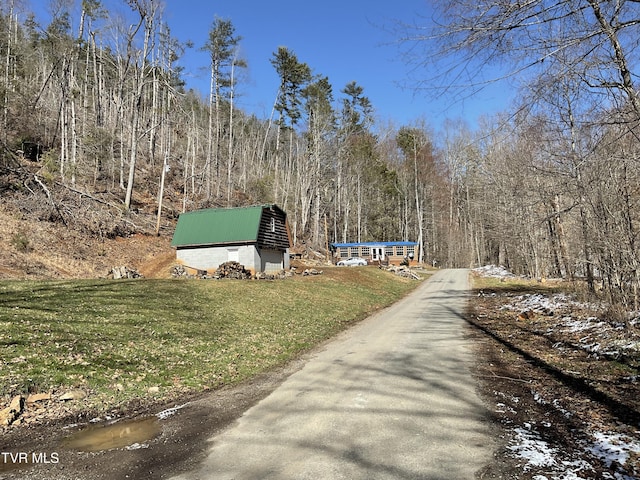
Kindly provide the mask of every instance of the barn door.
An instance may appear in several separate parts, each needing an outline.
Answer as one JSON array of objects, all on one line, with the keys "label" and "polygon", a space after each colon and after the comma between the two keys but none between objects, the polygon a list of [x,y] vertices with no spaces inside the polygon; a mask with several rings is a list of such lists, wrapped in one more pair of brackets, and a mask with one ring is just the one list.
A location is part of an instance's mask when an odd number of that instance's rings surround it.
[{"label": "barn door", "polygon": [[229,262],[238,262],[239,264],[239,249],[235,248],[236,249],[227,249],[228,259]]}]

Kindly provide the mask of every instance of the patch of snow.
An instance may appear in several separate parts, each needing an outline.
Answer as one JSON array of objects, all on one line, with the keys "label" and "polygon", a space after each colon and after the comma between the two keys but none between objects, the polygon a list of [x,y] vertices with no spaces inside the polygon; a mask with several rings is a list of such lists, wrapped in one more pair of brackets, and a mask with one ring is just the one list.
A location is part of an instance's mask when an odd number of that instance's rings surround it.
[{"label": "patch of snow", "polygon": [[149,444],[143,443],[144,444],[137,443],[133,443],[135,444],[129,445],[126,448],[126,450],[133,450],[144,449],[149,448]]},{"label": "patch of snow", "polygon": [[547,403],[541,395],[537,392],[532,390],[531,392],[535,401],[540,404],[542,405],[546,405]]},{"label": "patch of snow", "polygon": [[[526,294],[513,297],[512,301],[503,305],[500,309],[504,310],[523,311],[528,310],[540,313],[557,312],[555,311],[577,308],[596,310],[600,309],[597,305],[579,302],[567,295],[562,293],[558,293],[550,295],[542,294]],[[589,319],[577,321],[579,323],[573,323],[573,317],[565,315],[562,319],[563,324],[567,324],[567,328],[593,328],[598,325],[590,325],[594,322],[600,322],[596,317],[589,317]],[[580,322],[588,322],[585,324]]]},{"label": "patch of snow", "polygon": [[471,270],[481,276],[485,277],[500,278],[511,277],[515,277],[515,275],[502,266],[490,265],[485,266],[476,268]]},{"label": "patch of snow", "polygon": [[551,446],[532,428],[531,424],[526,423],[525,428],[519,427],[514,430],[515,437],[508,449],[515,453],[516,457],[527,461],[523,466],[523,471],[533,473],[538,469],[543,469],[544,475],[537,473],[531,477],[537,480],[585,480],[579,473],[584,472],[593,472],[593,468],[587,461],[580,459],[562,458],[563,453]]},{"label": "patch of snow", "polygon": [[[563,407],[559,399],[555,399],[550,403],[544,399],[542,395],[536,391],[532,390],[531,392],[535,401],[541,405],[548,405],[550,404],[567,418],[570,418],[573,414],[568,410]],[[527,425],[529,424],[524,424]]]},{"label": "patch of snow", "polygon": [[509,406],[503,403],[497,403],[496,406],[496,413],[505,413],[510,412],[508,413],[516,414],[517,412],[516,410]]},{"label": "patch of snow", "polygon": [[595,356],[605,356],[617,358],[627,351],[637,352],[640,348],[640,342],[624,340],[609,340],[606,344],[598,343],[581,343],[582,348]]},{"label": "patch of snow", "polygon": [[573,415],[573,413],[563,407],[562,406],[559,399],[554,399],[552,403],[555,408],[560,412],[562,413],[565,418],[571,418]]},{"label": "patch of snow", "polygon": [[[532,474],[532,479],[561,480],[583,480],[581,472],[594,472],[592,465],[586,460],[567,457],[568,453],[562,451],[546,442],[531,423],[525,423],[523,427],[518,427],[513,430],[513,438],[507,448],[512,452],[514,456],[527,462],[522,465],[523,471]],[[592,436],[592,442],[583,441],[579,443],[583,452],[589,456],[595,457],[604,463],[612,472],[603,472],[604,478],[615,480],[633,480],[637,478],[620,471],[620,467],[624,468],[631,454],[640,454],[640,440],[626,435],[608,432],[594,432]]]},{"label": "patch of snow", "polygon": [[[527,461],[523,468],[525,472],[530,470],[533,467],[549,467],[557,465],[555,457],[557,450],[553,448],[534,431],[529,428],[523,428],[519,427],[514,430],[515,436],[515,440],[513,445],[508,446],[508,449],[514,452],[515,456]],[[530,424],[526,424],[525,427],[530,427]]]},{"label": "patch of snow", "polygon": [[586,448],[588,451],[605,462],[609,468],[615,462],[620,465],[624,466],[628,459],[631,453],[640,454],[640,441],[631,438],[625,435],[615,433],[595,432],[593,435],[594,443]]},{"label": "patch of snow", "polygon": [[631,340],[615,340],[610,344],[614,347],[616,347],[621,350],[625,350],[640,351],[640,342]]},{"label": "patch of snow", "polygon": [[566,330],[567,332],[572,333],[581,332],[597,328],[603,328],[606,324],[602,321],[595,317],[589,317],[585,319],[575,319],[571,317],[564,317],[562,320],[562,325]]},{"label": "patch of snow", "polygon": [[187,403],[167,409],[156,414],[156,417],[161,420],[163,420],[175,414],[180,410],[185,407],[189,405],[189,401]]},{"label": "patch of snow", "polygon": [[498,397],[501,397],[511,402],[516,404],[520,402],[520,398],[515,396],[505,394],[504,392],[494,390],[494,395]]},{"label": "patch of snow", "polygon": [[574,461],[562,461],[562,471],[557,472],[552,478],[551,480],[584,480],[584,478],[578,475],[581,471],[593,471],[592,466],[587,462],[583,460],[576,460]]}]

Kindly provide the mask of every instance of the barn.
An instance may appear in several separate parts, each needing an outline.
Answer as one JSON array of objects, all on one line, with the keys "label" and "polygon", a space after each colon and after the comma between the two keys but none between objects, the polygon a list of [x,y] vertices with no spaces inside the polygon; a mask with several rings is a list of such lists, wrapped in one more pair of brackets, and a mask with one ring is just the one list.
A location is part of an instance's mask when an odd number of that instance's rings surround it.
[{"label": "barn", "polygon": [[416,256],[418,245],[416,242],[406,241],[389,241],[387,242],[369,242],[347,243],[332,243],[331,247],[334,253],[334,257],[336,262],[352,257],[361,257],[365,259],[370,263],[386,263],[398,265],[407,260],[413,266],[416,262]]},{"label": "barn", "polygon": [[234,208],[204,209],[183,213],[179,217],[172,241],[172,246],[176,248],[177,261],[188,270],[213,273],[221,264],[230,261],[238,262],[254,274],[258,272],[274,272],[289,268],[289,250],[291,246],[290,232],[285,212],[276,205],[260,205],[256,206]]}]

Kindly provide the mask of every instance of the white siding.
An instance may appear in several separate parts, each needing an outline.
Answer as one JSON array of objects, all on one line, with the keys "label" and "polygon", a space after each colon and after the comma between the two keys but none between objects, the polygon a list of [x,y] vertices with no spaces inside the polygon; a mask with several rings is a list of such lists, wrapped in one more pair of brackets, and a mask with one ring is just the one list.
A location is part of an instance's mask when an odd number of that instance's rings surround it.
[{"label": "white siding", "polygon": [[235,246],[223,246],[181,249],[177,249],[177,261],[187,267],[198,270],[205,270],[211,274],[217,269],[219,265],[228,261],[237,261],[246,268],[254,272],[262,271],[265,272],[274,272],[289,268],[289,258],[288,251],[284,252],[276,250],[271,250],[265,249],[258,251],[255,245],[243,246],[233,245]]},{"label": "white siding", "polygon": [[272,272],[276,272],[285,269],[284,260],[284,252],[276,250],[270,250],[264,249],[260,250],[261,262],[261,270],[268,273]]},{"label": "white siding", "polygon": [[259,271],[260,267],[260,259],[257,251],[255,245],[245,245],[243,246],[225,246],[194,248],[178,248],[176,253],[178,262],[187,267],[199,270],[205,270],[211,273],[217,269],[219,265],[228,261],[232,257],[238,258],[236,260],[246,268],[253,271]]},{"label": "white siding", "polygon": [[227,257],[229,262],[239,262],[239,249],[237,248],[228,248],[227,251]]}]

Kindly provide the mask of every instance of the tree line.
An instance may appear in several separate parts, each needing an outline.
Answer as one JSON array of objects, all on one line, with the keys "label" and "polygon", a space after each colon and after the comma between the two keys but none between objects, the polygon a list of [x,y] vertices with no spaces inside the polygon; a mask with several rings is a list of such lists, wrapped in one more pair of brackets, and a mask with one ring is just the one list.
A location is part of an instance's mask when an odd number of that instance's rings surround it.
[{"label": "tree line", "polygon": [[[518,100],[509,111],[485,117],[473,131],[461,120],[450,120],[437,133],[425,118],[403,126],[383,125],[374,115],[375,109],[357,80],[334,90],[331,79],[317,72],[287,47],[279,47],[269,59],[280,82],[271,118],[260,119],[236,107],[236,89],[246,62],[239,54],[242,37],[229,19],[213,18],[205,45],[184,45],[173,37],[158,0],[121,0],[127,15],[119,18],[98,0],[70,1],[52,1],[47,25],[38,24],[36,17],[18,9],[18,0],[3,0],[0,18],[0,53],[5,63],[1,82],[3,162],[8,166],[17,150],[37,152],[42,182],[60,182],[83,192],[107,192],[121,200],[125,216],[146,201],[157,202],[159,217],[199,208],[274,202],[288,213],[294,241],[318,250],[335,241],[418,240],[420,261],[440,266],[470,267],[494,262],[536,278],[555,277],[584,280],[590,291],[603,290],[610,299],[637,307],[640,284],[638,159],[640,106],[637,85],[639,3],[630,1],[578,0],[536,0],[515,4],[507,0],[433,2],[439,20],[429,26],[413,24],[398,31],[399,41],[408,46],[407,62],[426,67],[417,87],[438,84],[447,91],[474,92],[488,82],[477,74],[489,66],[519,83]],[[200,48],[209,54],[210,89],[204,94],[186,88],[179,63],[187,48]]]},{"label": "tree line", "polygon": [[509,79],[520,88],[517,100],[509,111],[485,120],[472,139],[461,137],[459,128],[453,136],[445,136],[444,154],[448,165],[458,165],[453,181],[459,190],[463,190],[464,210],[468,220],[467,240],[473,249],[476,264],[488,261],[509,266],[513,271],[538,278],[553,277],[584,281],[590,292],[602,291],[609,300],[637,310],[639,306],[640,272],[640,229],[640,128],[640,92],[638,88],[640,3],[633,1],[581,0],[533,0],[525,2],[452,0],[434,3],[439,17],[430,29],[405,28],[401,33],[405,42],[415,47],[408,61],[443,73],[427,80],[467,94],[500,79]]},{"label": "tree line", "polygon": [[[230,19],[213,18],[206,45],[185,45],[173,37],[158,0],[122,0],[127,15],[119,17],[98,0],[52,1],[47,25],[38,23],[35,16],[18,9],[18,0],[2,1],[0,44],[5,66],[2,78],[4,160],[27,145],[37,145],[42,178],[85,190],[106,192],[120,196],[125,213],[147,198],[156,196],[162,187],[166,215],[197,208],[275,202],[288,212],[294,241],[319,248],[335,241],[400,240],[424,238],[422,251],[435,248],[426,242],[436,234],[427,232],[436,215],[427,210],[435,203],[425,198],[435,177],[442,177],[428,129],[407,127],[402,133],[391,129],[381,131],[374,123],[374,109],[363,88],[354,80],[336,92],[328,77],[315,72],[288,47],[278,47],[269,59],[280,82],[271,119],[260,119],[237,108],[234,101],[241,70],[248,65],[238,52],[242,39]],[[187,47],[207,51],[210,73],[210,90],[206,94],[185,88],[180,61]]]}]

